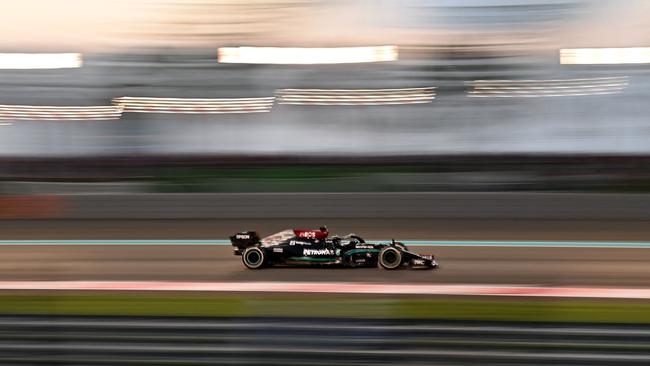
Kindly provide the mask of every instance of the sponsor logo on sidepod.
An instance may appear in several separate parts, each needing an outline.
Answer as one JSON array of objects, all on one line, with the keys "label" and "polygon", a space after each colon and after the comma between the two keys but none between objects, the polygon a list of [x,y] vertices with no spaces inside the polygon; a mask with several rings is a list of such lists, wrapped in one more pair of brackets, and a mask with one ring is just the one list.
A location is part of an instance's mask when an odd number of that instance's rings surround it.
[{"label": "sponsor logo on sidepod", "polygon": [[305,256],[318,255],[332,255],[335,253],[331,250],[327,249],[303,249],[303,255]]}]

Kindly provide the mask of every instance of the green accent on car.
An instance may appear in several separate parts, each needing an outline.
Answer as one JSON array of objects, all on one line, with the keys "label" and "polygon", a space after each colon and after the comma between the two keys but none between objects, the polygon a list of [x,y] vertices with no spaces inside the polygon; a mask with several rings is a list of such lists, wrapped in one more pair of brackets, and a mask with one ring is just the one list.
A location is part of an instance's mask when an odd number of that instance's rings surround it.
[{"label": "green accent on car", "polygon": [[344,253],[344,256],[346,256],[359,253],[376,253],[381,251],[378,249],[352,249],[354,250],[350,250]]},{"label": "green accent on car", "polygon": [[336,260],[336,258],[334,257],[326,257],[322,258],[310,257],[291,257],[287,260],[302,261],[321,262],[331,262]]}]

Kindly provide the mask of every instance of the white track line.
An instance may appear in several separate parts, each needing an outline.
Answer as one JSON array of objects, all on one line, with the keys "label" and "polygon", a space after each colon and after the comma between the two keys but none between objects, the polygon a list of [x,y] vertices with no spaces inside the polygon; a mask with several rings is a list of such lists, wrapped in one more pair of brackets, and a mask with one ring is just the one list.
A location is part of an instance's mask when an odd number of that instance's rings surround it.
[{"label": "white track line", "polygon": [[378,284],[345,282],[341,283],[307,282],[180,282],[158,281],[0,281],[0,290],[34,290],[73,291],[169,291],[232,292],[291,293],[328,293],[351,294],[401,294],[434,295],[489,296],[524,297],[598,298],[650,299],[650,288],[612,288],[590,287],[555,287],[500,285],[444,285],[422,284]]}]

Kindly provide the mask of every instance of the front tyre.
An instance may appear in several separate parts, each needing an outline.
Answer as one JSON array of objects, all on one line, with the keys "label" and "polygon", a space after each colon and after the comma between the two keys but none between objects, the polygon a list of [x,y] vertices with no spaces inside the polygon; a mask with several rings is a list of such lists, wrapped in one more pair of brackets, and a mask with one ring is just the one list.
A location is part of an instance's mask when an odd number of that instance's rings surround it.
[{"label": "front tyre", "polygon": [[378,256],[378,261],[380,266],[385,269],[390,270],[396,269],[400,267],[402,263],[403,256],[402,252],[398,248],[390,246],[391,247],[386,247],[381,250]]},{"label": "front tyre", "polygon": [[242,255],[242,259],[243,263],[247,268],[252,269],[258,269],[263,267],[267,259],[266,254],[261,248],[257,247],[250,247],[245,249],[244,253]]}]

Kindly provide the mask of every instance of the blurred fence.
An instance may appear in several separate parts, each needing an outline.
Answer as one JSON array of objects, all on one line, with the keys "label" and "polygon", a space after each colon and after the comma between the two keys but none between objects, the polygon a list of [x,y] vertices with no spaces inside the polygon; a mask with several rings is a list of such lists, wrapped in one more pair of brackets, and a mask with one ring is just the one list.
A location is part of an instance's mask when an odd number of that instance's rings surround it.
[{"label": "blurred fence", "polygon": [[469,364],[496,365],[508,364],[531,365],[561,364],[566,365],[647,365],[650,361],[650,326],[575,324],[525,323],[444,322],[393,320],[274,318],[189,318],[59,317],[5,316],[0,318],[0,362],[4,365],[226,365],[234,364],[243,365],[389,365]]},{"label": "blurred fence", "polygon": [[84,219],[218,219],[377,218],[486,219],[606,220],[650,220],[650,197],[642,194],[584,194],[562,193],[453,193],[415,192],[385,193],[249,193],[195,194],[125,194],[64,195],[52,197],[24,197],[4,198],[6,205],[0,208],[0,217],[20,219],[29,218]]},{"label": "blurred fence", "polygon": [[97,158],[12,158],[0,159],[0,195],[29,195],[151,193],[270,192],[363,192],[536,191],[645,193],[650,191],[650,157],[640,156],[592,155],[577,156],[563,155],[553,156],[503,155],[389,156],[361,157],[307,156],[297,157],[277,155],[272,156],[128,156]]}]

